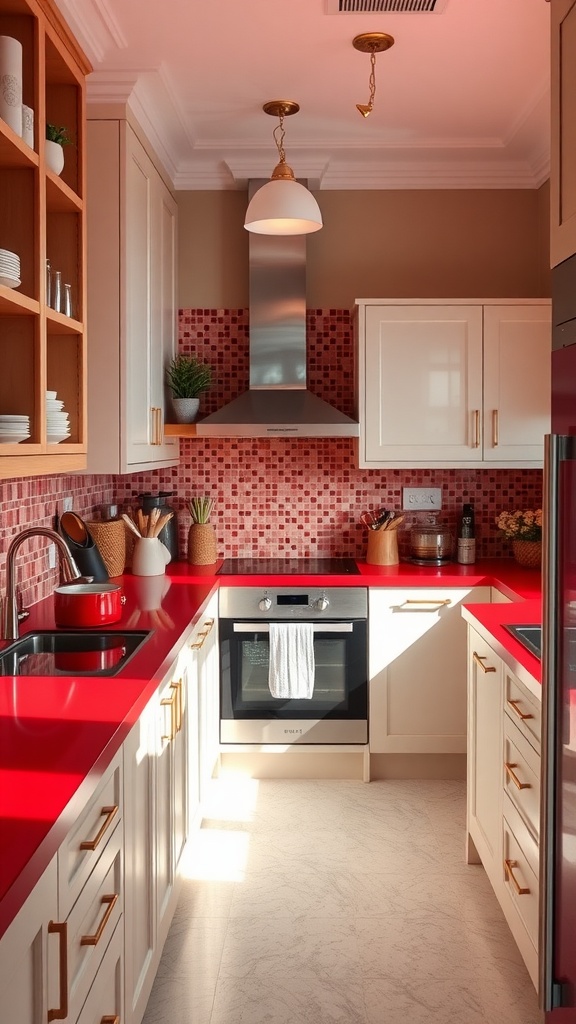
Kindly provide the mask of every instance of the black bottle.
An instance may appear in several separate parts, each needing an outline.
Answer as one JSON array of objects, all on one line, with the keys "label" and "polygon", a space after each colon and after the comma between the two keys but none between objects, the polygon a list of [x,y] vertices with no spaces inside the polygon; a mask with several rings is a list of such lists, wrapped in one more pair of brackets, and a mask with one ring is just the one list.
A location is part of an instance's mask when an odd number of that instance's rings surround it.
[{"label": "black bottle", "polygon": [[475,533],[474,510],[472,504],[466,503],[463,507],[458,535],[457,552],[457,562],[463,564],[473,564],[476,559],[476,548]]}]

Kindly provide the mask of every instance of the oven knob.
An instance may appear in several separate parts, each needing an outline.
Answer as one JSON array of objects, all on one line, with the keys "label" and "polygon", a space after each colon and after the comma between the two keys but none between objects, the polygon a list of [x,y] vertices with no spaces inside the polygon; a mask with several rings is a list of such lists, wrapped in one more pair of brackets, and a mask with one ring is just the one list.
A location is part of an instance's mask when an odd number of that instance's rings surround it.
[{"label": "oven knob", "polygon": [[272,605],[271,597],[263,597],[259,602],[259,609],[262,611],[269,611]]},{"label": "oven knob", "polygon": [[329,606],[329,599],[324,595],[317,599],[315,603],[316,608],[320,611],[326,610]]}]

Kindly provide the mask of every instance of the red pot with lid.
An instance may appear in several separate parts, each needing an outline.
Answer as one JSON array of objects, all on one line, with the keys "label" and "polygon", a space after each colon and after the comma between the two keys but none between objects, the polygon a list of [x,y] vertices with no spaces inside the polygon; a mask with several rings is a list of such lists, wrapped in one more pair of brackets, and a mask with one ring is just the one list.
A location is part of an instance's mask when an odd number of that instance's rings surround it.
[{"label": "red pot with lid", "polygon": [[113,583],[71,583],[56,587],[54,591],[54,612],[56,624],[61,627],[80,628],[93,628],[116,622],[120,620],[126,599],[121,586]]}]

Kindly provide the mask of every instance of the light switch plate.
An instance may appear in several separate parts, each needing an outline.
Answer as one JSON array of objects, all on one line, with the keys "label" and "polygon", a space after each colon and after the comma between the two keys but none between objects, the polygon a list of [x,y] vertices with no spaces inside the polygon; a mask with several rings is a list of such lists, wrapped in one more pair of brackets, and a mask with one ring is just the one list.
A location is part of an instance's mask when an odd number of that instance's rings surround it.
[{"label": "light switch plate", "polygon": [[403,487],[403,510],[410,510],[414,511],[425,510],[441,510],[442,506],[442,492],[441,488],[413,488]]}]

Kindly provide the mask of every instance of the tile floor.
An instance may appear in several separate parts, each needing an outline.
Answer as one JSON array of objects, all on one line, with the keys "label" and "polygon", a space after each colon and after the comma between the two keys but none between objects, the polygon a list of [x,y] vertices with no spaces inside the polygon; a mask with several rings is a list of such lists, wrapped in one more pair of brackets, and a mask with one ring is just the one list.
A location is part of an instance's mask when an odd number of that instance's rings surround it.
[{"label": "tile floor", "polygon": [[482,868],[464,864],[465,785],[459,782],[385,781],[379,782],[250,780],[237,777],[214,780],[209,812],[191,850],[186,879],[143,1024],[536,1024],[543,1020],[531,982]]}]

